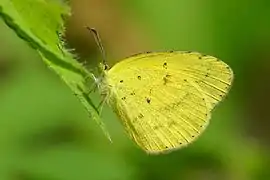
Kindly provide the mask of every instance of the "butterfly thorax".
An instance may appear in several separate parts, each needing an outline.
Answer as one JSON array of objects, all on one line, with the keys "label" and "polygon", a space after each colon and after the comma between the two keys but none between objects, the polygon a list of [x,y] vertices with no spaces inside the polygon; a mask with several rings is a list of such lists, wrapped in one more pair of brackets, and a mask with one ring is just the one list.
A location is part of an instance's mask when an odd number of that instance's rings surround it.
[{"label": "butterfly thorax", "polygon": [[100,75],[98,82],[98,88],[104,102],[105,100],[107,104],[110,98],[108,98],[112,95],[113,91],[113,90],[109,82],[108,73],[108,69],[109,69],[107,65],[105,65],[102,63],[99,65]]}]

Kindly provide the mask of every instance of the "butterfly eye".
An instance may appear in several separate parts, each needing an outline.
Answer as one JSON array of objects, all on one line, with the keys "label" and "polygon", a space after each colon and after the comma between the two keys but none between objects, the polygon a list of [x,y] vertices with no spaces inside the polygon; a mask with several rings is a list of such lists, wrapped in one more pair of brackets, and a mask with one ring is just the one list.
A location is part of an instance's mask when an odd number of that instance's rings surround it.
[{"label": "butterfly eye", "polygon": [[104,70],[108,70],[109,68],[109,66],[108,65],[104,65]]}]

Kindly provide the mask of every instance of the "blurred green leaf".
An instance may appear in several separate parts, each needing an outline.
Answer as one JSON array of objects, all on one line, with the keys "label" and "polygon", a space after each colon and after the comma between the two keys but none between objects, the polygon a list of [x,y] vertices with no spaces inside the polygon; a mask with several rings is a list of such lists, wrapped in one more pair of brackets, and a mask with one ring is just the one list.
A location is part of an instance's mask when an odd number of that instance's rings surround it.
[{"label": "blurred green leaf", "polygon": [[14,30],[18,36],[30,44],[31,47],[37,50],[48,67],[58,74],[64,82],[68,85],[84,106],[92,118],[97,122],[104,132],[106,136],[110,139],[109,135],[106,130],[104,125],[100,118],[97,110],[88,95],[86,90],[87,88],[86,83],[87,79],[91,78],[90,74],[81,64],[76,61],[74,56],[69,51],[64,48],[64,42],[58,37],[63,33],[64,25],[63,17],[68,16],[70,11],[68,6],[66,4],[51,0],[23,0],[25,1],[17,0],[1,0],[0,5],[0,14],[8,26]]}]

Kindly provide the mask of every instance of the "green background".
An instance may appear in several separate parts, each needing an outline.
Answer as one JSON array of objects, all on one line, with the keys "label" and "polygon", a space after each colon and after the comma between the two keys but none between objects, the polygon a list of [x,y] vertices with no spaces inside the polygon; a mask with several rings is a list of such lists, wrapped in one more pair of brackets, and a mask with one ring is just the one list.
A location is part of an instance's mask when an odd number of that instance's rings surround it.
[{"label": "green background", "polygon": [[268,113],[270,109],[270,85],[269,81],[270,73],[270,1],[260,0],[217,1],[213,0],[169,0],[163,1],[143,0],[115,1],[105,0],[71,0],[73,15],[67,22],[67,42],[70,48],[74,48],[81,61],[90,64],[99,60],[100,56],[92,37],[84,27],[88,25],[99,30],[111,65],[129,55],[144,51],[179,50],[193,50],[218,57],[231,66],[235,74],[235,80],[228,97],[213,113],[210,125],[200,138],[189,146],[173,153],[157,156],[149,156],[139,149],[126,137],[120,124],[110,109],[106,108],[103,117],[112,136],[113,144],[108,141],[99,127],[88,116],[83,107],[65,84],[51,71],[44,64],[36,52],[32,49],[0,20],[0,180],[84,180],[88,179],[99,180],[179,180],[204,180],[213,179],[229,180],[270,179],[270,155],[269,151],[270,139],[270,119]]}]

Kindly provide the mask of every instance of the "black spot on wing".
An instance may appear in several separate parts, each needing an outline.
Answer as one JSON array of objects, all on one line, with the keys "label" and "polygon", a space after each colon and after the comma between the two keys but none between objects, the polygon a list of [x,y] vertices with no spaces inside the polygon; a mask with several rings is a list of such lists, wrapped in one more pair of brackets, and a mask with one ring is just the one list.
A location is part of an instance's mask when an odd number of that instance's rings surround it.
[{"label": "black spot on wing", "polygon": [[164,62],[163,64],[163,68],[165,69],[169,68],[167,66],[167,62]]},{"label": "black spot on wing", "polygon": [[134,123],[138,121],[138,119],[141,119],[145,116],[141,113],[140,113],[132,120],[133,122]]},{"label": "black spot on wing", "polygon": [[163,77],[163,84],[165,85],[170,81],[171,75],[167,74]]},{"label": "black spot on wing", "polygon": [[141,112],[138,116],[139,119],[142,119],[144,116]]},{"label": "black spot on wing", "polygon": [[141,76],[137,76],[138,80],[141,80]]}]

